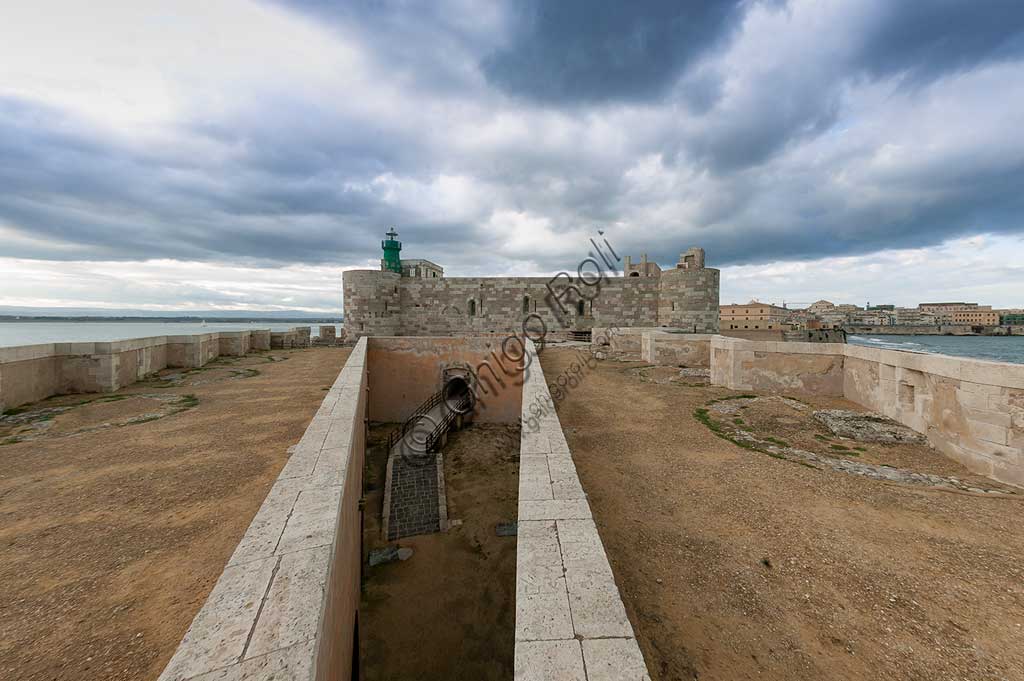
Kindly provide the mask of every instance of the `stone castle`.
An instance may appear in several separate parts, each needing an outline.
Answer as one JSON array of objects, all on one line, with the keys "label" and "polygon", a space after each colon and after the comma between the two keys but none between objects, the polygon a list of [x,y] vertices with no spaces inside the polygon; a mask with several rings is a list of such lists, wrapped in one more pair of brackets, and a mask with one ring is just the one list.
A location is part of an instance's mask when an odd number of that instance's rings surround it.
[{"label": "stone castle", "polygon": [[[384,253],[380,270],[350,270],[343,273],[345,329],[349,341],[365,336],[442,336],[520,332],[527,317],[539,317],[550,335],[608,327],[669,327],[692,333],[718,333],[720,270],[704,267],[704,249],[692,248],[682,254],[676,268],[663,270],[644,255],[638,264],[627,256],[622,262],[622,276],[606,276],[599,287],[583,285],[577,272],[556,277],[444,277],[443,267],[424,259],[400,259],[401,245],[393,229],[382,243]],[[594,268],[583,268],[582,276],[593,279]]]}]

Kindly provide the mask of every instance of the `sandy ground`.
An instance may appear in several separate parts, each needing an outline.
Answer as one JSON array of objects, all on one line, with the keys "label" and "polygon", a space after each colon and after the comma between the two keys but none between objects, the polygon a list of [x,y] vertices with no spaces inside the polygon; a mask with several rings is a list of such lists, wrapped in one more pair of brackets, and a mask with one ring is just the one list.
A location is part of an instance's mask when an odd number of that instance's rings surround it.
[{"label": "sandy ground", "polygon": [[[820,470],[738,447],[717,437],[693,416],[695,409],[734,392],[692,383],[659,383],[630,368],[642,363],[600,362],[557,408],[628,611],[654,679],[1024,679],[1024,497],[966,493],[868,479],[835,470]],[[763,432],[827,454],[837,442],[865,460],[970,480],[966,470],[924,446],[870,446],[813,437],[825,427],[769,411],[744,413],[743,420]],[[541,358],[549,383],[576,357],[575,350],[547,348]],[[815,407],[862,409],[844,400],[807,400]]]},{"label": "sandy ground", "polygon": [[[516,537],[497,537],[495,524],[515,520],[517,510],[519,427],[491,424],[476,424],[451,434],[444,452],[445,478],[449,518],[462,523],[445,533],[403,538],[396,544],[414,549],[410,559],[364,568],[364,586],[360,614],[361,664],[366,680],[443,681],[460,678],[469,681],[510,681],[513,676]],[[364,551],[386,545],[379,535],[386,452],[383,444],[392,425],[371,427],[371,448],[367,453]]]},{"label": "sandy ground", "polygon": [[155,679],[168,661],[286,460],[286,448],[297,442],[350,351],[342,348],[315,348],[306,350],[278,350],[211,365],[203,372],[168,371],[113,395],[60,396],[29,407],[30,412],[44,409],[41,419],[20,413],[23,423],[0,423],[0,439],[25,438],[22,442],[0,446],[0,672],[2,679]]}]

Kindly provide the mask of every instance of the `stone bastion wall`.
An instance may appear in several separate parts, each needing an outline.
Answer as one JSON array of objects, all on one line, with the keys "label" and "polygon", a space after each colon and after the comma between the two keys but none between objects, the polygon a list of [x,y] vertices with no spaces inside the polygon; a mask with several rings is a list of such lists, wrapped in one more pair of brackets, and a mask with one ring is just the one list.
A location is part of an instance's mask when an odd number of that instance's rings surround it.
[{"label": "stone bastion wall", "polygon": [[872,348],[849,344],[746,340],[711,334],[697,335],[662,329],[594,329],[591,350],[598,358],[641,359],[652,364],[710,369],[710,383],[741,391],[798,395],[803,394],[842,397],[924,434],[932,447],[974,472],[1008,484],[1024,487],[1024,365],[914,352]]},{"label": "stone bastion wall", "polygon": [[272,332],[268,330],[250,330],[192,335],[162,336],[108,342],[56,343],[0,348],[0,411],[61,394],[105,392],[112,392],[165,368],[198,368],[220,356],[241,356],[251,351],[275,348],[307,347],[310,342],[310,327],[297,327],[285,332]]},{"label": "stone bastion wall", "polygon": [[[565,277],[430,278],[402,277],[395,273],[370,270],[350,270],[343,273],[345,328],[350,340],[365,336],[434,336],[521,332],[524,320],[531,315],[539,316],[549,334],[555,335],[568,330],[588,330],[594,327],[647,327],[672,326],[694,333],[717,333],[719,326],[719,270],[705,268],[694,270],[668,270],[655,277],[615,277],[603,279],[599,290],[576,281],[571,282],[584,296],[576,295]],[[557,293],[565,312],[555,303],[549,305],[550,286]]]}]

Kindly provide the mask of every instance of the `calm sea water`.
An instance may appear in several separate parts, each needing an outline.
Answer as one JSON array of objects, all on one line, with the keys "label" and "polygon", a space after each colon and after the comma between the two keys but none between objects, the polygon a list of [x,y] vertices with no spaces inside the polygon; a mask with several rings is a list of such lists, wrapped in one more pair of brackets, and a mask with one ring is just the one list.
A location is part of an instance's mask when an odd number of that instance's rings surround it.
[{"label": "calm sea water", "polygon": [[318,336],[318,324],[295,322],[231,322],[203,324],[199,322],[34,322],[0,322],[0,347],[60,342],[81,342],[112,341],[156,336],[201,334],[217,331],[237,331],[249,329],[268,329],[274,331],[285,331],[297,326],[311,326],[313,336]]},{"label": "calm sea water", "polygon": [[982,360],[1017,363],[1024,364],[1024,336],[939,336],[917,335],[852,335],[847,338],[849,343],[879,348],[933,353],[974,358]]}]

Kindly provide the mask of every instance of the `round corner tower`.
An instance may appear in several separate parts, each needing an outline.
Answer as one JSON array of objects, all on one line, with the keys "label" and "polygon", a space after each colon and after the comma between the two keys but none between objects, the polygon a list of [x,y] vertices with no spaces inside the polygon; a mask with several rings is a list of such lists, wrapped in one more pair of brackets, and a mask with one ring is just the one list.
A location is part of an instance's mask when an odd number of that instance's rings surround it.
[{"label": "round corner tower", "polygon": [[704,267],[704,250],[699,248],[690,248],[680,256],[679,262],[674,269],[663,270],[660,275],[658,311],[658,325],[689,330],[694,333],[719,333],[719,302],[720,270]]},{"label": "round corner tower", "polygon": [[390,336],[399,335],[401,328],[401,309],[399,303],[399,289],[400,275],[389,271],[365,270],[348,270],[343,272],[343,288],[344,328],[349,339],[356,340],[363,336]]}]

